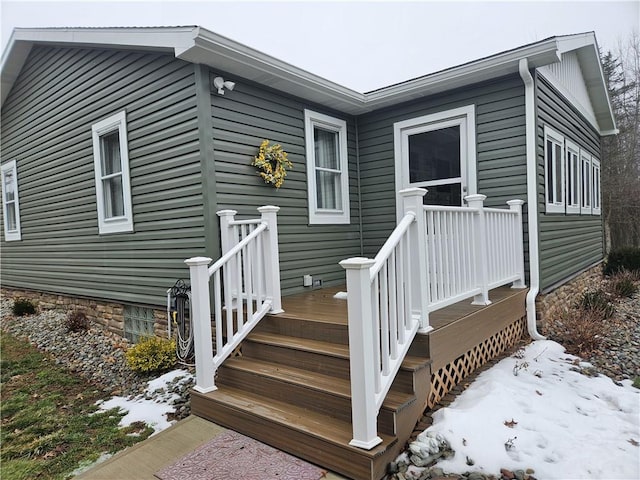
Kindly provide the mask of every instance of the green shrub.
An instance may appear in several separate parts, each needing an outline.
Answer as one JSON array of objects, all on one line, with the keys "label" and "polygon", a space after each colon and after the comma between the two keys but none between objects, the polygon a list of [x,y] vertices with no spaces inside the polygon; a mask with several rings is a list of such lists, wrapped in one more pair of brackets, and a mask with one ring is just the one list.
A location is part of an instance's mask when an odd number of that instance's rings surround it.
[{"label": "green shrub", "polygon": [[15,316],[31,315],[36,313],[36,309],[35,304],[31,301],[27,299],[16,299],[13,306],[12,311]]},{"label": "green shrub", "polygon": [[89,326],[89,320],[84,312],[75,310],[69,313],[65,321],[65,325],[68,332],[79,332],[88,330]]},{"label": "green shrub", "polygon": [[142,339],[139,343],[128,349],[126,353],[126,359],[129,366],[132,370],[145,373],[150,372],[156,372],[170,369],[176,364],[176,344],[174,339],[170,340],[157,337],[148,337]]},{"label": "green shrub", "polygon": [[631,247],[612,251],[608,255],[604,270],[604,275],[611,275],[621,271],[626,270],[633,272],[640,272],[640,248]]},{"label": "green shrub", "polygon": [[627,270],[617,273],[611,277],[611,281],[609,284],[609,289],[611,293],[617,297],[630,297],[639,290],[636,284],[636,276]]},{"label": "green shrub", "polygon": [[606,292],[601,289],[584,292],[578,301],[576,306],[577,308],[586,312],[595,312],[600,314],[603,319],[611,318],[615,312],[615,307],[612,305]]}]

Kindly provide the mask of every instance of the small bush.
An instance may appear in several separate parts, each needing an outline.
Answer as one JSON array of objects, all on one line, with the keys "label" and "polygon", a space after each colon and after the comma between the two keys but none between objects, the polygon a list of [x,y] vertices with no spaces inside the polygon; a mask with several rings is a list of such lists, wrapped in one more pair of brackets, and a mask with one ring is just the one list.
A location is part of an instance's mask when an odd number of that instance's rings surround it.
[{"label": "small bush", "polygon": [[176,344],[174,339],[170,340],[157,337],[148,337],[143,339],[137,344],[127,350],[126,355],[126,359],[129,366],[132,370],[145,373],[150,372],[156,372],[170,369],[176,364]]},{"label": "small bush", "polygon": [[31,301],[27,299],[16,299],[13,306],[12,311],[15,316],[31,315],[36,313],[36,309],[35,304]]},{"label": "small bush", "polygon": [[583,293],[576,305],[577,308],[586,312],[594,312],[599,314],[602,319],[610,318],[615,312],[615,308],[611,303],[607,294],[601,289],[589,291]]},{"label": "small bush", "polygon": [[635,283],[637,277],[632,273],[628,271],[621,271],[612,276],[609,285],[609,291],[617,297],[631,297],[638,291],[638,287]]},{"label": "small bush", "polygon": [[594,310],[573,309],[562,313],[557,321],[556,334],[557,340],[566,348],[569,353],[584,357],[588,355],[599,347],[602,341],[601,334],[604,328],[603,319],[601,312]]},{"label": "small bush", "polygon": [[69,313],[66,319],[65,324],[67,331],[72,332],[80,332],[88,330],[89,326],[89,320],[84,312],[80,311],[73,311]]},{"label": "small bush", "polygon": [[609,253],[604,269],[604,275],[611,275],[624,270],[640,273],[640,248],[625,248],[623,249],[615,250]]}]

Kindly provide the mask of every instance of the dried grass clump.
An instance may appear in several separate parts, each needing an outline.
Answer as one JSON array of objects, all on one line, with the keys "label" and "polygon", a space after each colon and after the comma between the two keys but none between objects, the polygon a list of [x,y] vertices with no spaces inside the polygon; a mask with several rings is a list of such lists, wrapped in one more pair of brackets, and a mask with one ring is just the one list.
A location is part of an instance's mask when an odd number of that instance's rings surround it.
[{"label": "dried grass clump", "polygon": [[590,353],[599,348],[603,340],[602,333],[603,329],[608,327],[601,311],[594,309],[572,309],[563,312],[555,321],[552,330],[554,339],[563,345],[569,353],[583,357],[588,357]]}]

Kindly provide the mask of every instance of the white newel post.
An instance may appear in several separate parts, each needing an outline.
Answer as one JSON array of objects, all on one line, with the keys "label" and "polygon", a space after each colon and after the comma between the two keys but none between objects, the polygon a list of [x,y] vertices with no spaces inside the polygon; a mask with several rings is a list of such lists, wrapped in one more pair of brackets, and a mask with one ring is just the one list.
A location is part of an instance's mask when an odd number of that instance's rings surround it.
[{"label": "white newel post", "polygon": [[410,274],[409,283],[411,290],[412,317],[419,319],[419,333],[426,333],[434,329],[429,325],[428,306],[430,301],[428,283],[428,262],[426,242],[426,219],[423,206],[423,197],[427,194],[427,189],[417,188],[409,188],[400,191],[398,195],[402,198],[404,215],[410,212],[415,213],[415,220],[409,228],[410,246],[409,265],[405,265],[405,271]]},{"label": "white newel post", "polygon": [[277,213],[280,208],[276,206],[269,205],[257,208],[261,215],[262,221],[267,223],[267,234],[263,243],[265,266],[265,274],[267,295],[272,298],[272,305],[270,313],[282,313],[281,295],[280,274],[277,220]]},{"label": "white newel post", "polygon": [[516,245],[515,252],[516,250],[516,264],[517,272],[520,278],[512,283],[512,288],[526,288],[525,279],[524,258],[524,254],[522,214],[522,206],[525,202],[520,199],[514,199],[507,202],[511,210],[517,212],[514,236],[515,235],[514,241]]},{"label": "white newel post", "polygon": [[190,269],[190,276],[194,329],[194,343],[196,370],[196,383],[195,390],[204,393],[216,390],[214,379],[215,372],[213,360],[212,334],[211,323],[209,289],[209,279],[208,266],[212,259],[207,257],[195,257],[185,260]]},{"label": "white newel post", "polygon": [[464,199],[471,208],[477,209],[476,220],[476,238],[473,239],[476,250],[476,261],[477,281],[481,289],[481,293],[475,296],[472,304],[477,305],[487,305],[491,304],[488,293],[488,249],[485,216],[483,203],[487,196],[480,194],[475,194],[464,197]]},{"label": "white newel post", "polygon": [[353,437],[349,445],[365,449],[371,449],[383,441],[377,434],[377,417],[378,413],[375,401],[375,369],[380,367],[374,363],[374,348],[378,348],[375,341],[372,318],[372,299],[370,271],[375,262],[371,259],[356,257],[341,261],[340,265],[346,270],[347,290],[349,343]]},{"label": "white newel post", "polygon": [[[237,234],[234,234],[235,228],[230,224],[235,220],[236,210],[223,210],[216,212],[220,219],[221,249],[222,257],[239,242],[239,238]],[[233,286],[237,286],[237,267],[235,257],[229,261],[227,268],[223,271],[226,277],[225,284]],[[235,296],[231,288],[230,290],[231,306],[235,309],[237,306],[237,292]]]}]

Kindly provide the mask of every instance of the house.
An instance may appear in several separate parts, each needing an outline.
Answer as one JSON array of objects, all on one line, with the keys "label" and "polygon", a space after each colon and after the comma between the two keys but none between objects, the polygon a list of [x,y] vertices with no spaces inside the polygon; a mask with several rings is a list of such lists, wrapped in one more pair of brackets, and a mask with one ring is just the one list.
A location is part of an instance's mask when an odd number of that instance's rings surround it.
[{"label": "house", "polygon": [[[603,257],[600,179],[601,137],[617,133],[593,33],[557,36],[364,94],[356,92],[197,26],[157,28],[54,28],[16,29],[2,58],[2,285],[4,294],[37,297],[44,306],[76,305],[129,337],[165,331],[166,289],[189,274],[185,259],[202,255],[208,260],[192,259],[191,270],[204,281],[210,260],[231,252],[233,268],[244,268],[242,259],[266,257],[237,244],[240,238],[263,239],[272,252],[258,275],[270,275],[266,292],[238,293],[258,284],[244,270],[222,275],[229,298],[222,312],[219,299],[197,299],[193,315],[249,321],[253,314],[280,311],[280,292],[285,314],[267,316],[261,331],[242,350],[256,354],[254,372],[285,353],[270,337],[279,327],[312,343],[295,361],[322,376],[303,380],[332,391],[333,418],[364,425],[352,442],[325,438],[342,427],[314,417],[296,433],[241,413],[243,398],[236,390],[256,383],[246,365],[218,371],[218,379],[234,384],[227,407],[213,404],[213,378],[211,337],[199,339],[201,388],[192,401],[199,414],[247,432],[257,425],[264,430],[256,436],[318,463],[335,459],[325,465],[354,478],[377,478],[408,436],[437,376],[442,397],[471,368],[466,354],[476,348],[487,350],[487,339],[517,325],[536,337],[536,297],[560,293],[565,286],[592,274]],[[381,365],[383,373],[359,374],[376,352],[363,353],[349,385],[349,350],[333,347],[331,355],[317,351],[335,332],[341,345],[362,340],[365,350],[379,332],[400,339],[368,363]],[[251,163],[264,139],[281,145],[293,164],[281,189],[265,183]],[[356,331],[328,318],[346,316],[346,307],[316,288],[343,286],[347,280],[349,320],[374,316],[386,325]],[[282,407],[287,395],[300,398],[299,419],[319,402],[310,385],[281,390],[285,378],[269,378],[266,389],[285,392],[273,400]],[[499,328],[485,329],[444,318],[447,307],[461,317],[501,318]],[[377,267],[361,259],[376,256],[390,236],[398,239]],[[375,382],[376,404],[364,393],[356,409],[356,376],[365,392]],[[346,387],[326,379],[337,369],[344,373]],[[387,326],[406,305],[411,319]],[[238,326],[232,321],[215,330],[220,339]],[[281,208],[263,210],[261,220],[247,221],[264,204]],[[371,294],[389,294],[371,311]],[[482,304],[467,312],[465,295]],[[511,281],[525,291],[496,288]],[[327,315],[322,324],[312,324],[321,309]],[[409,390],[416,394],[408,400],[397,393]],[[210,287],[192,283],[205,296]],[[432,250],[416,248],[421,238]],[[409,340],[397,329],[406,325]],[[349,387],[355,396],[349,410]]]}]

